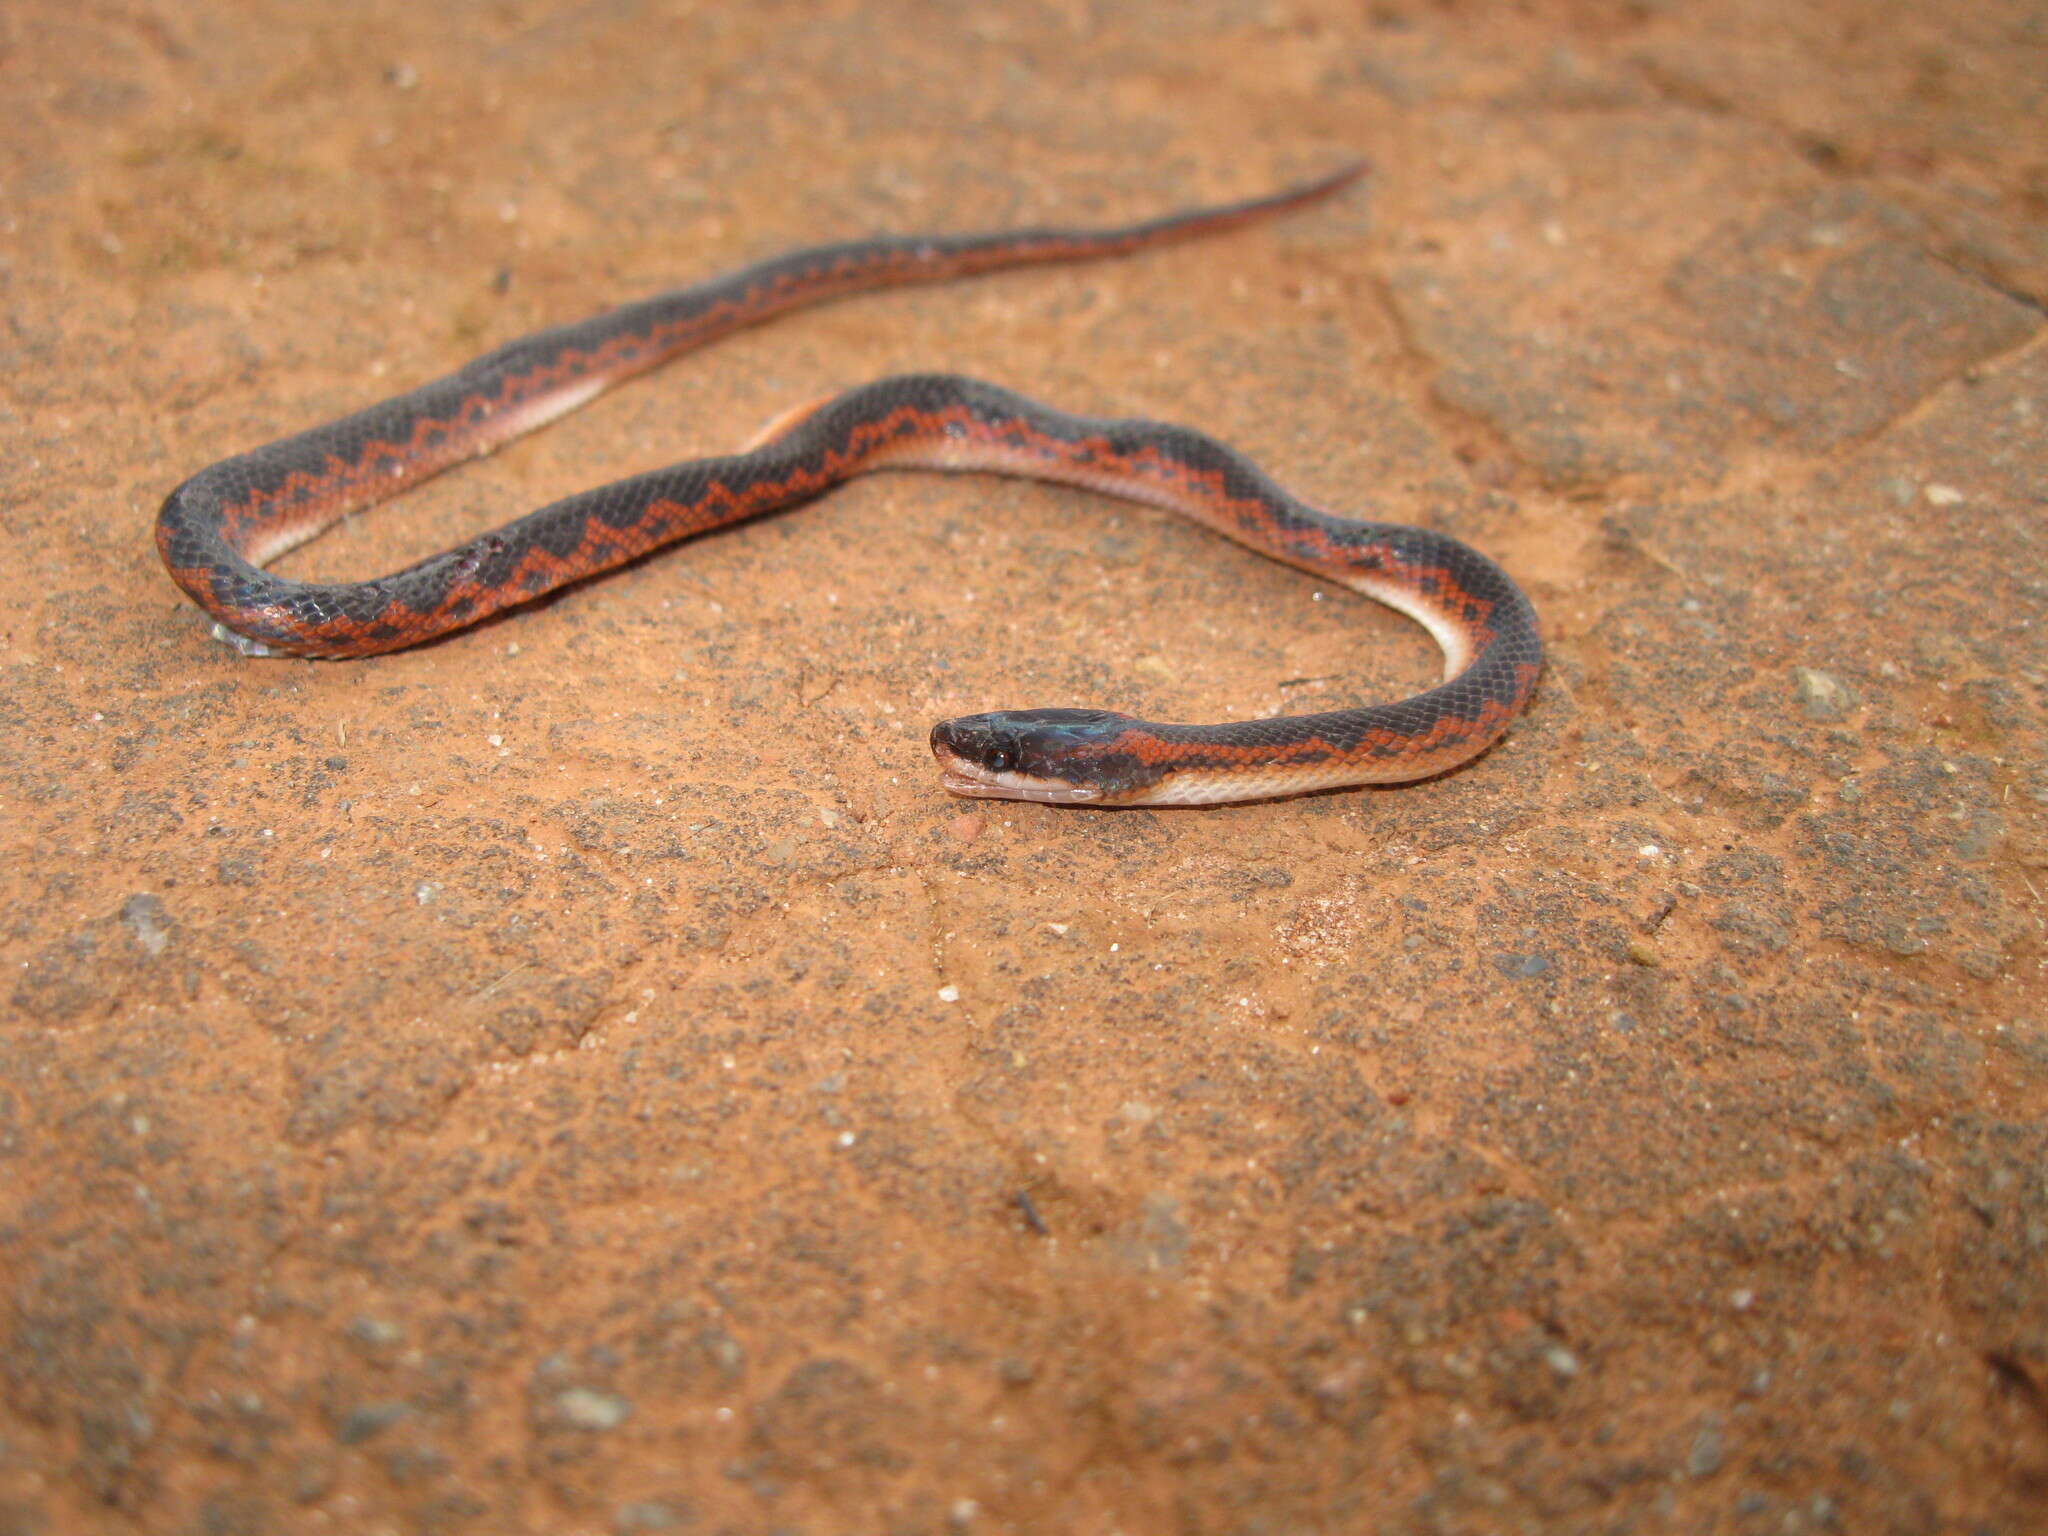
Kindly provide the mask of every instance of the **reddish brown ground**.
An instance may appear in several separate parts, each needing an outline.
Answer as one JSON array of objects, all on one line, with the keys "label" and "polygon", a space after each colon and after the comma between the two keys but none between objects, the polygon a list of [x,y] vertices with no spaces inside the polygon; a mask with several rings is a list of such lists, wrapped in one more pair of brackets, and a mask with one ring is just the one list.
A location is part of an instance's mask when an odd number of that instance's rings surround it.
[{"label": "reddish brown ground", "polygon": [[[570,1533],[2023,1532],[2048,1530],[2048,661],[2047,14],[2038,3],[1387,3],[277,4],[27,0],[0,13],[0,1008],[0,1533]],[[1429,675],[1420,632],[1160,515],[1009,481],[882,476],[789,517],[707,540],[445,645],[363,664],[250,663],[214,643],[155,563],[155,504],[195,467],[427,377],[524,330],[821,236],[1123,216],[1261,189],[1365,151],[1382,167],[1369,190],[1275,226],[1129,261],[857,301],[724,343],[294,557],[295,571],[368,573],[576,487],[738,441],[791,404],[892,370],[951,367],[1080,409],[1184,419],[1239,444],[1311,497],[1449,528],[1501,557],[1539,602],[1554,648],[1536,707],[1491,757],[1439,783],[1208,812],[1093,814],[948,801],[922,745],[932,719],[979,707],[1085,702],[1195,718],[1393,694]]]}]

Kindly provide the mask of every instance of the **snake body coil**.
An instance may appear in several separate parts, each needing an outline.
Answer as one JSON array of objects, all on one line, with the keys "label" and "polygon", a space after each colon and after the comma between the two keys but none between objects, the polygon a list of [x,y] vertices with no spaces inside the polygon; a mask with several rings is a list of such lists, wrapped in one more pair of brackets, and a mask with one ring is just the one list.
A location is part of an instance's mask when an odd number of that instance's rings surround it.
[{"label": "snake body coil", "polygon": [[248,654],[357,658],[416,645],[675,541],[794,504],[865,471],[895,468],[985,471],[1057,481],[1178,511],[1263,554],[1341,583],[1407,613],[1428,627],[1446,654],[1446,681],[1400,703],[1217,725],[1156,724],[1098,710],[1017,710],[940,722],[931,739],[948,787],[959,794],[1105,805],[1213,803],[1431,776],[1484,751],[1528,700],[1542,663],[1533,607],[1502,570],[1459,541],[1423,529],[1332,516],[1298,502],[1237,453],[1198,432],[1157,423],[1080,418],[959,375],[909,375],[860,386],[793,417],[745,453],[688,462],[571,496],[387,577],[357,583],[301,583],[262,567],[340,519],[572,410],[612,384],[726,333],[792,308],[868,289],[937,281],[1017,265],[1115,255],[1260,219],[1331,194],[1363,172],[1356,166],[1298,189],[1116,229],[867,240],[800,251],[578,323],[522,337],[448,376],[339,420],[210,466],[171,492],[157,519],[157,546],[175,582],[216,620],[216,633]]}]

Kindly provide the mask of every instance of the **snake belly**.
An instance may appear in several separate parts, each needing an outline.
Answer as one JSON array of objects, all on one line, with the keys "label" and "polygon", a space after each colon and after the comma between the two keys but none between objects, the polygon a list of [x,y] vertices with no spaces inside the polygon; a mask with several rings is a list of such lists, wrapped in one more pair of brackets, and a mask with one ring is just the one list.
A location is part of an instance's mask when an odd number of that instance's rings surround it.
[{"label": "snake belly", "polygon": [[360,582],[300,582],[262,568],[357,508],[383,500],[572,410],[609,386],[710,340],[789,309],[869,289],[940,281],[1009,266],[1114,256],[1272,216],[1332,194],[1364,172],[1355,165],[1300,188],[1117,228],[876,239],[797,251],[720,278],[509,343],[455,373],[341,419],[205,468],[170,493],[157,519],[157,546],[174,581],[215,620],[215,634],[250,655],[360,658],[417,645],[694,535],[796,504],[862,472],[909,468],[989,472],[1051,480],[1178,511],[1260,553],[1341,583],[1419,619],[1444,649],[1446,680],[1407,700],[1346,710],[1209,725],[1151,723],[1101,710],[1013,710],[940,722],[931,740],[949,789],[964,795],[1103,805],[1175,805],[1256,799],[1435,775],[1485,751],[1530,698],[1543,658],[1533,607],[1501,568],[1457,540],[1423,529],[1335,516],[1300,503],[1234,450],[1183,426],[1074,416],[987,383],[951,374],[917,374],[865,384],[792,416],[743,453],[695,460],[581,492],[387,576]]}]

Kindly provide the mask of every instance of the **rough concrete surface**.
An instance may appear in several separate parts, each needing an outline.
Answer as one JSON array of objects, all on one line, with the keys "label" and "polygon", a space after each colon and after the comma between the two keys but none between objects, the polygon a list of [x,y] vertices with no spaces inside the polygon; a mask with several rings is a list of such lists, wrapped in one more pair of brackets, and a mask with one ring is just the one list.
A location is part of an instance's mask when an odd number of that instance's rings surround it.
[{"label": "rough concrete surface", "polygon": [[[2048,571],[2048,9],[2039,0],[1461,4],[1271,0],[397,5],[21,0],[0,15],[0,1351],[0,1533],[250,1533],[1959,1533],[2048,1531]],[[1106,813],[949,801],[923,745],[933,719],[979,708],[1078,703],[1209,719],[1400,694],[1432,673],[1417,629],[1160,514],[1005,479],[878,476],[420,651],[362,663],[251,662],[218,645],[157,566],[150,520],[170,486],[206,462],[370,402],[527,330],[822,237],[1126,217],[1260,190],[1364,152],[1370,185],[1284,222],[1133,259],[851,301],[720,343],[289,557],[294,572],[368,575],[576,488],[738,442],[788,406],[893,370],[953,368],[1077,409],[1198,424],[1324,504],[1447,528],[1499,557],[1537,600],[1553,650],[1536,705],[1490,756],[1434,783],[1208,811]]]}]

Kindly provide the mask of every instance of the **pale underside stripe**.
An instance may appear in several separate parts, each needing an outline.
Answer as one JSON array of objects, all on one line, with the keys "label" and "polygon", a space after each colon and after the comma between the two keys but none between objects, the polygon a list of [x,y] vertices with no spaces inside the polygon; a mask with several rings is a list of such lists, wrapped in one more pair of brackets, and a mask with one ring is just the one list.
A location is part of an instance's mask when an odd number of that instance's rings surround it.
[{"label": "pale underside stripe", "polygon": [[1149,481],[1070,464],[1037,453],[972,439],[950,437],[915,442],[878,453],[875,462],[955,472],[997,472],[1067,483],[1125,500],[1153,505],[1184,515],[1270,557],[1335,581],[1421,623],[1442,650],[1446,681],[1464,670],[1473,657],[1468,630],[1435,599],[1393,579],[1373,573],[1303,565],[1257,543],[1241,539],[1234,528],[1219,523],[1208,508]]}]

